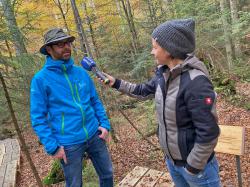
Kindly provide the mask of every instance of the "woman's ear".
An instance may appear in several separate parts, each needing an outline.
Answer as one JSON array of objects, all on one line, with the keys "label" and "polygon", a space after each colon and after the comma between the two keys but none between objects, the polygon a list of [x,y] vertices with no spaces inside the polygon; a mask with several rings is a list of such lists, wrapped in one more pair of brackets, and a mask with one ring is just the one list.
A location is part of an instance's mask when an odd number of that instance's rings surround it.
[{"label": "woman's ear", "polygon": [[168,51],[164,49],[167,57],[168,58],[174,59],[174,58]]}]

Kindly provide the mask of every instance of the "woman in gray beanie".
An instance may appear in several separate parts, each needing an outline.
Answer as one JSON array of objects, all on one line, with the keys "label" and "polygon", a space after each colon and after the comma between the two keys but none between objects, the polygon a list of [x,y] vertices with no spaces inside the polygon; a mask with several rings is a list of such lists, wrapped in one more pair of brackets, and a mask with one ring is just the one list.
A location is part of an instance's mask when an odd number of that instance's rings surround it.
[{"label": "woman in gray beanie", "polygon": [[153,48],[151,52],[154,56],[158,66],[154,77],[150,80],[141,84],[135,84],[122,80],[118,79],[106,74],[110,81],[109,85],[121,92],[140,99],[144,99],[155,98],[157,115],[159,123],[158,130],[158,136],[160,144],[164,152],[168,169],[171,175],[176,187],[187,187],[191,186],[198,187],[219,187],[220,183],[218,163],[215,156],[214,149],[217,143],[219,132],[219,128],[217,123],[216,106],[216,96],[205,65],[194,55],[195,45],[195,23],[193,19],[180,19],[168,21],[155,28],[152,34],[152,42]]}]

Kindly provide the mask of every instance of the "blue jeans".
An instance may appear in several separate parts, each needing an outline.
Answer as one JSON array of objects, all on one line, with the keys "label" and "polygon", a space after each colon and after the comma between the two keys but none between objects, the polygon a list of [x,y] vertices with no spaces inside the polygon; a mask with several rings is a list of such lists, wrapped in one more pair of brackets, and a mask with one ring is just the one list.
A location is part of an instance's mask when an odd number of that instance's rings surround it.
[{"label": "blue jeans", "polygon": [[214,157],[205,167],[202,171],[197,174],[193,175],[188,173],[187,172],[185,168],[180,166],[175,166],[171,160],[167,159],[166,161],[168,169],[173,180],[175,184],[175,187],[219,187],[221,186],[220,182],[219,173],[219,168],[218,163],[216,157]]},{"label": "blue jeans", "polygon": [[66,187],[82,187],[82,163],[85,151],[86,152],[87,152],[99,177],[99,179],[100,187],[113,187],[113,173],[112,164],[105,141],[99,138],[98,133],[96,133],[92,138],[85,142],[80,144],[72,145],[68,146],[64,146],[64,148],[66,155],[67,160],[67,164],[65,164],[61,159],[61,164],[63,169],[66,182]]}]

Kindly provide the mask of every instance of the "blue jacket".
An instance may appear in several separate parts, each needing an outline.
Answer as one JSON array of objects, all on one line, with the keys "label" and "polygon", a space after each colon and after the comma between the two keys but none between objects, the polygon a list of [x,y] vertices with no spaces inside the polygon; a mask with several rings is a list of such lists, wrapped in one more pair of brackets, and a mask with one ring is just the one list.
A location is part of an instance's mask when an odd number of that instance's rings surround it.
[{"label": "blue jacket", "polygon": [[97,132],[99,125],[109,130],[110,126],[105,110],[99,98],[92,80],[84,69],[73,65],[74,63],[72,59],[67,61],[53,60],[51,57],[47,56],[45,66],[32,78],[30,97],[30,111],[32,126],[48,154],[54,155],[60,146],[82,143],[93,136]]}]

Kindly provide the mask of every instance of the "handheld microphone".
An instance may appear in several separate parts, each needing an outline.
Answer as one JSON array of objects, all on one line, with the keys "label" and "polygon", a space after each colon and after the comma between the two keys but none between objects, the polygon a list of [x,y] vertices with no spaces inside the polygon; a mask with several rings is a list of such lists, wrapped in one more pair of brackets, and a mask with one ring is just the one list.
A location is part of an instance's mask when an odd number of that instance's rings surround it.
[{"label": "handheld microphone", "polygon": [[105,84],[109,84],[110,80],[96,67],[96,64],[94,60],[88,57],[84,57],[81,62],[82,67],[88,71],[92,71],[97,77],[104,81]]}]

